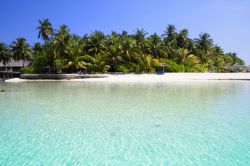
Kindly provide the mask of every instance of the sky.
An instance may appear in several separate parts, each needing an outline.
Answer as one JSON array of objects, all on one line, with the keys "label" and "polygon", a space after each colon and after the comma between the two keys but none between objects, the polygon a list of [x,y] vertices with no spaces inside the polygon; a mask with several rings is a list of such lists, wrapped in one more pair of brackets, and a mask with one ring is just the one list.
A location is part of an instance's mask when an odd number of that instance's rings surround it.
[{"label": "sky", "polygon": [[213,39],[215,44],[221,45],[225,52],[235,52],[248,64],[250,64],[250,0],[1,0],[0,19],[0,41],[9,44],[18,37],[25,37],[31,45],[38,41],[38,32],[36,28],[38,25],[38,19],[48,18],[55,29],[64,24],[68,25],[72,33],[80,35],[88,34],[96,30],[100,30],[107,34],[113,31],[120,32],[123,30],[133,33],[138,28],[142,28],[150,34],[155,33],[162,34],[168,24],[174,24],[178,31],[184,28],[189,29],[189,37],[194,38],[198,38],[199,34],[203,32],[209,33]]}]

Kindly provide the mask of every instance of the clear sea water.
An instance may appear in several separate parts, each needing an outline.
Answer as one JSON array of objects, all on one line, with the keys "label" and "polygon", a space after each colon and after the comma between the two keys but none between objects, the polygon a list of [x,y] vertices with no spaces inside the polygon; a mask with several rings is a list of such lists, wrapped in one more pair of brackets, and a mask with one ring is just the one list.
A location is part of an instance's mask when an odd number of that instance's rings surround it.
[{"label": "clear sea water", "polygon": [[18,166],[25,165],[129,165],[199,165],[203,166],[220,165],[250,166],[250,82],[244,81],[232,82],[175,83],[155,84],[146,84],[63,82],[23,83],[0,83],[0,90],[3,89],[7,92],[0,92],[0,165]]}]

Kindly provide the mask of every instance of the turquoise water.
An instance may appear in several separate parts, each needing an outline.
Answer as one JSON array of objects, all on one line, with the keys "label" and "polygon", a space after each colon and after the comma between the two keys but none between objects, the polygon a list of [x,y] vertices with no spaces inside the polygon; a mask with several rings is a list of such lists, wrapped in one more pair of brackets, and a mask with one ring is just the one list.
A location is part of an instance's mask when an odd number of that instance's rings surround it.
[{"label": "turquoise water", "polygon": [[233,82],[188,83],[146,84],[85,83],[81,82],[23,83],[14,84],[6,83],[0,83],[0,90],[5,88],[6,92],[0,92],[0,165],[18,166],[23,165],[152,165],[200,165],[204,166],[219,165],[250,165],[250,82]]}]

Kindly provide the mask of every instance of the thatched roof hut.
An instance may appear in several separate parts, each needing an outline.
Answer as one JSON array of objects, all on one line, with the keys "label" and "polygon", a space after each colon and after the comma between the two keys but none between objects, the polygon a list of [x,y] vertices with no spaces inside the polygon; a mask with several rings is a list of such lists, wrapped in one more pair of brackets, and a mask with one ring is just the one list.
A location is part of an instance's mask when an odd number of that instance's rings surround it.
[{"label": "thatched roof hut", "polygon": [[31,61],[24,61],[20,60],[20,61],[11,60],[8,64],[4,65],[1,61],[0,64],[0,70],[8,70],[19,71],[22,67],[26,67],[30,65],[31,63]]}]

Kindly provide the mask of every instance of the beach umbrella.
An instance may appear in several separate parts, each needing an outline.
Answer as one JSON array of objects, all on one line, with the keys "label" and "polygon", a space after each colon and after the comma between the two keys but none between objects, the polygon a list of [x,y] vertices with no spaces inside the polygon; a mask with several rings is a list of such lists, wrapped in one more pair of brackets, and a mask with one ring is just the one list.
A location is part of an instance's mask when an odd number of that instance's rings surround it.
[{"label": "beach umbrella", "polygon": [[170,66],[168,64],[164,63],[160,63],[160,65],[158,66],[162,67],[163,71],[164,74],[165,71],[165,67]]}]

